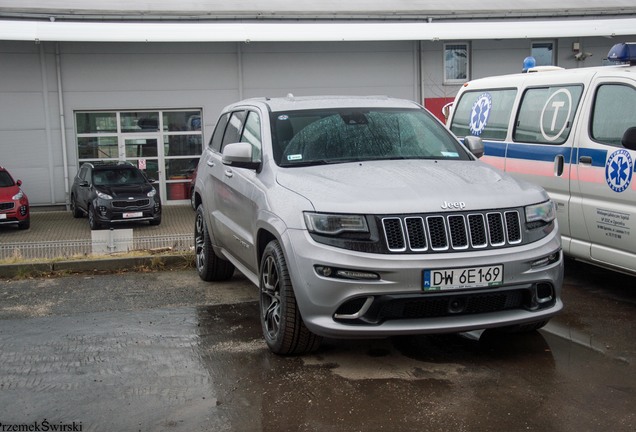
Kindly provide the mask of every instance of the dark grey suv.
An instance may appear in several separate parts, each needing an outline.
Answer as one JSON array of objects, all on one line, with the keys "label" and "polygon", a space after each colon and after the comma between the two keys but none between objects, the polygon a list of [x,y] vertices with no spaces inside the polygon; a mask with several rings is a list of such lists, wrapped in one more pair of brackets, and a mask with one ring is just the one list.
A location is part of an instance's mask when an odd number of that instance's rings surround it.
[{"label": "dark grey suv", "polygon": [[160,197],[152,183],[140,169],[126,162],[98,164],[84,163],[75,177],[71,192],[71,209],[74,217],[78,218],[88,214],[89,227],[93,230],[112,224],[128,222],[148,221],[152,226],[161,224],[162,210]]}]

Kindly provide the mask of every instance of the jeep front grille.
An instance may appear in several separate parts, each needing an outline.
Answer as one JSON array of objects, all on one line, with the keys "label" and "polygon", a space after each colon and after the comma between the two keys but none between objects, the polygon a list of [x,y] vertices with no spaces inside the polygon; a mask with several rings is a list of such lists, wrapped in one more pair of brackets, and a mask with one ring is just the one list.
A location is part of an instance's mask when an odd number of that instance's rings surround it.
[{"label": "jeep front grille", "polygon": [[150,201],[149,199],[138,199],[140,200],[128,201],[114,201],[112,202],[112,206],[116,208],[136,208],[145,207],[149,205]]},{"label": "jeep front grille", "polygon": [[522,241],[520,218],[518,210],[496,211],[433,215],[383,216],[381,221],[388,250],[392,252],[432,252],[457,251],[499,247],[518,244]]}]

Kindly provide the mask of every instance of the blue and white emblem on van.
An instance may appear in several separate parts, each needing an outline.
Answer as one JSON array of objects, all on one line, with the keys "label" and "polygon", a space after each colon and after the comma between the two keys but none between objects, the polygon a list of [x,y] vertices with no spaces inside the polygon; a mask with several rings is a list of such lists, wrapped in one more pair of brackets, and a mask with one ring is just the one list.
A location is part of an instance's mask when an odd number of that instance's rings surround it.
[{"label": "blue and white emblem on van", "polygon": [[480,95],[475,102],[472,107],[470,118],[470,131],[473,135],[478,136],[482,133],[486,126],[492,107],[492,96],[487,92]]},{"label": "blue and white emblem on van", "polygon": [[631,182],[633,174],[633,162],[630,153],[623,148],[612,153],[607,160],[605,170],[605,178],[607,183],[612,190],[616,192],[622,192],[628,188]]}]

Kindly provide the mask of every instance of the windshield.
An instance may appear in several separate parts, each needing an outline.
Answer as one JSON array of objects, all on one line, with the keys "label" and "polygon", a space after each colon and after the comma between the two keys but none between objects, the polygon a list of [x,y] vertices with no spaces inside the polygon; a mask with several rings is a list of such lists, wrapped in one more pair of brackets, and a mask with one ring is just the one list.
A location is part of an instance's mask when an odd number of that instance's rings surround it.
[{"label": "windshield", "polygon": [[470,160],[470,156],[451,134],[423,109],[330,109],[322,110],[279,112],[271,114],[272,133],[274,157],[278,165],[290,167],[319,164],[388,159],[441,159]]},{"label": "windshield", "polygon": [[106,170],[93,171],[93,184],[97,186],[133,185],[137,185],[145,183],[145,179],[140,171],[132,169],[106,169]]},{"label": "windshield", "polygon": [[7,171],[0,171],[0,187],[9,187],[14,186],[14,182],[12,178]]}]

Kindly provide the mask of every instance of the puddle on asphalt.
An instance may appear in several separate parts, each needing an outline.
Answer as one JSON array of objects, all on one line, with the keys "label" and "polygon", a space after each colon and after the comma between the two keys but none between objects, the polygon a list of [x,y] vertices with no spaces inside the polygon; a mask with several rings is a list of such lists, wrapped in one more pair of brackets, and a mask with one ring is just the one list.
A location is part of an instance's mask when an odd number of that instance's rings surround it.
[{"label": "puddle on asphalt", "polygon": [[[597,351],[544,332],[521,335],[504,335],[488,331],[456,335],[408,336],[377,340],[326,340],[315,354],[298,357],[280,357],[269,352],[262,338],[256,301],[207,307],[76,314],[72,316],[0,321],[0,420],[4,424],[39,421],[82,422],[84,430],[178,430],[253,431],[286,430],[320,431],[331,430],[406,430],[416,424],[434,431],[487,430],[496,422],[502,430],[518,430],[520,425],[533,430],[581,430],[608,409],[614,413],[608,425],[631,424],[636,396],[634,371],[621,362],[610,362]],[[560,410],[576,412],[578,417],[560,417]],[[585,411],[581,405],[596,407]]]}]

